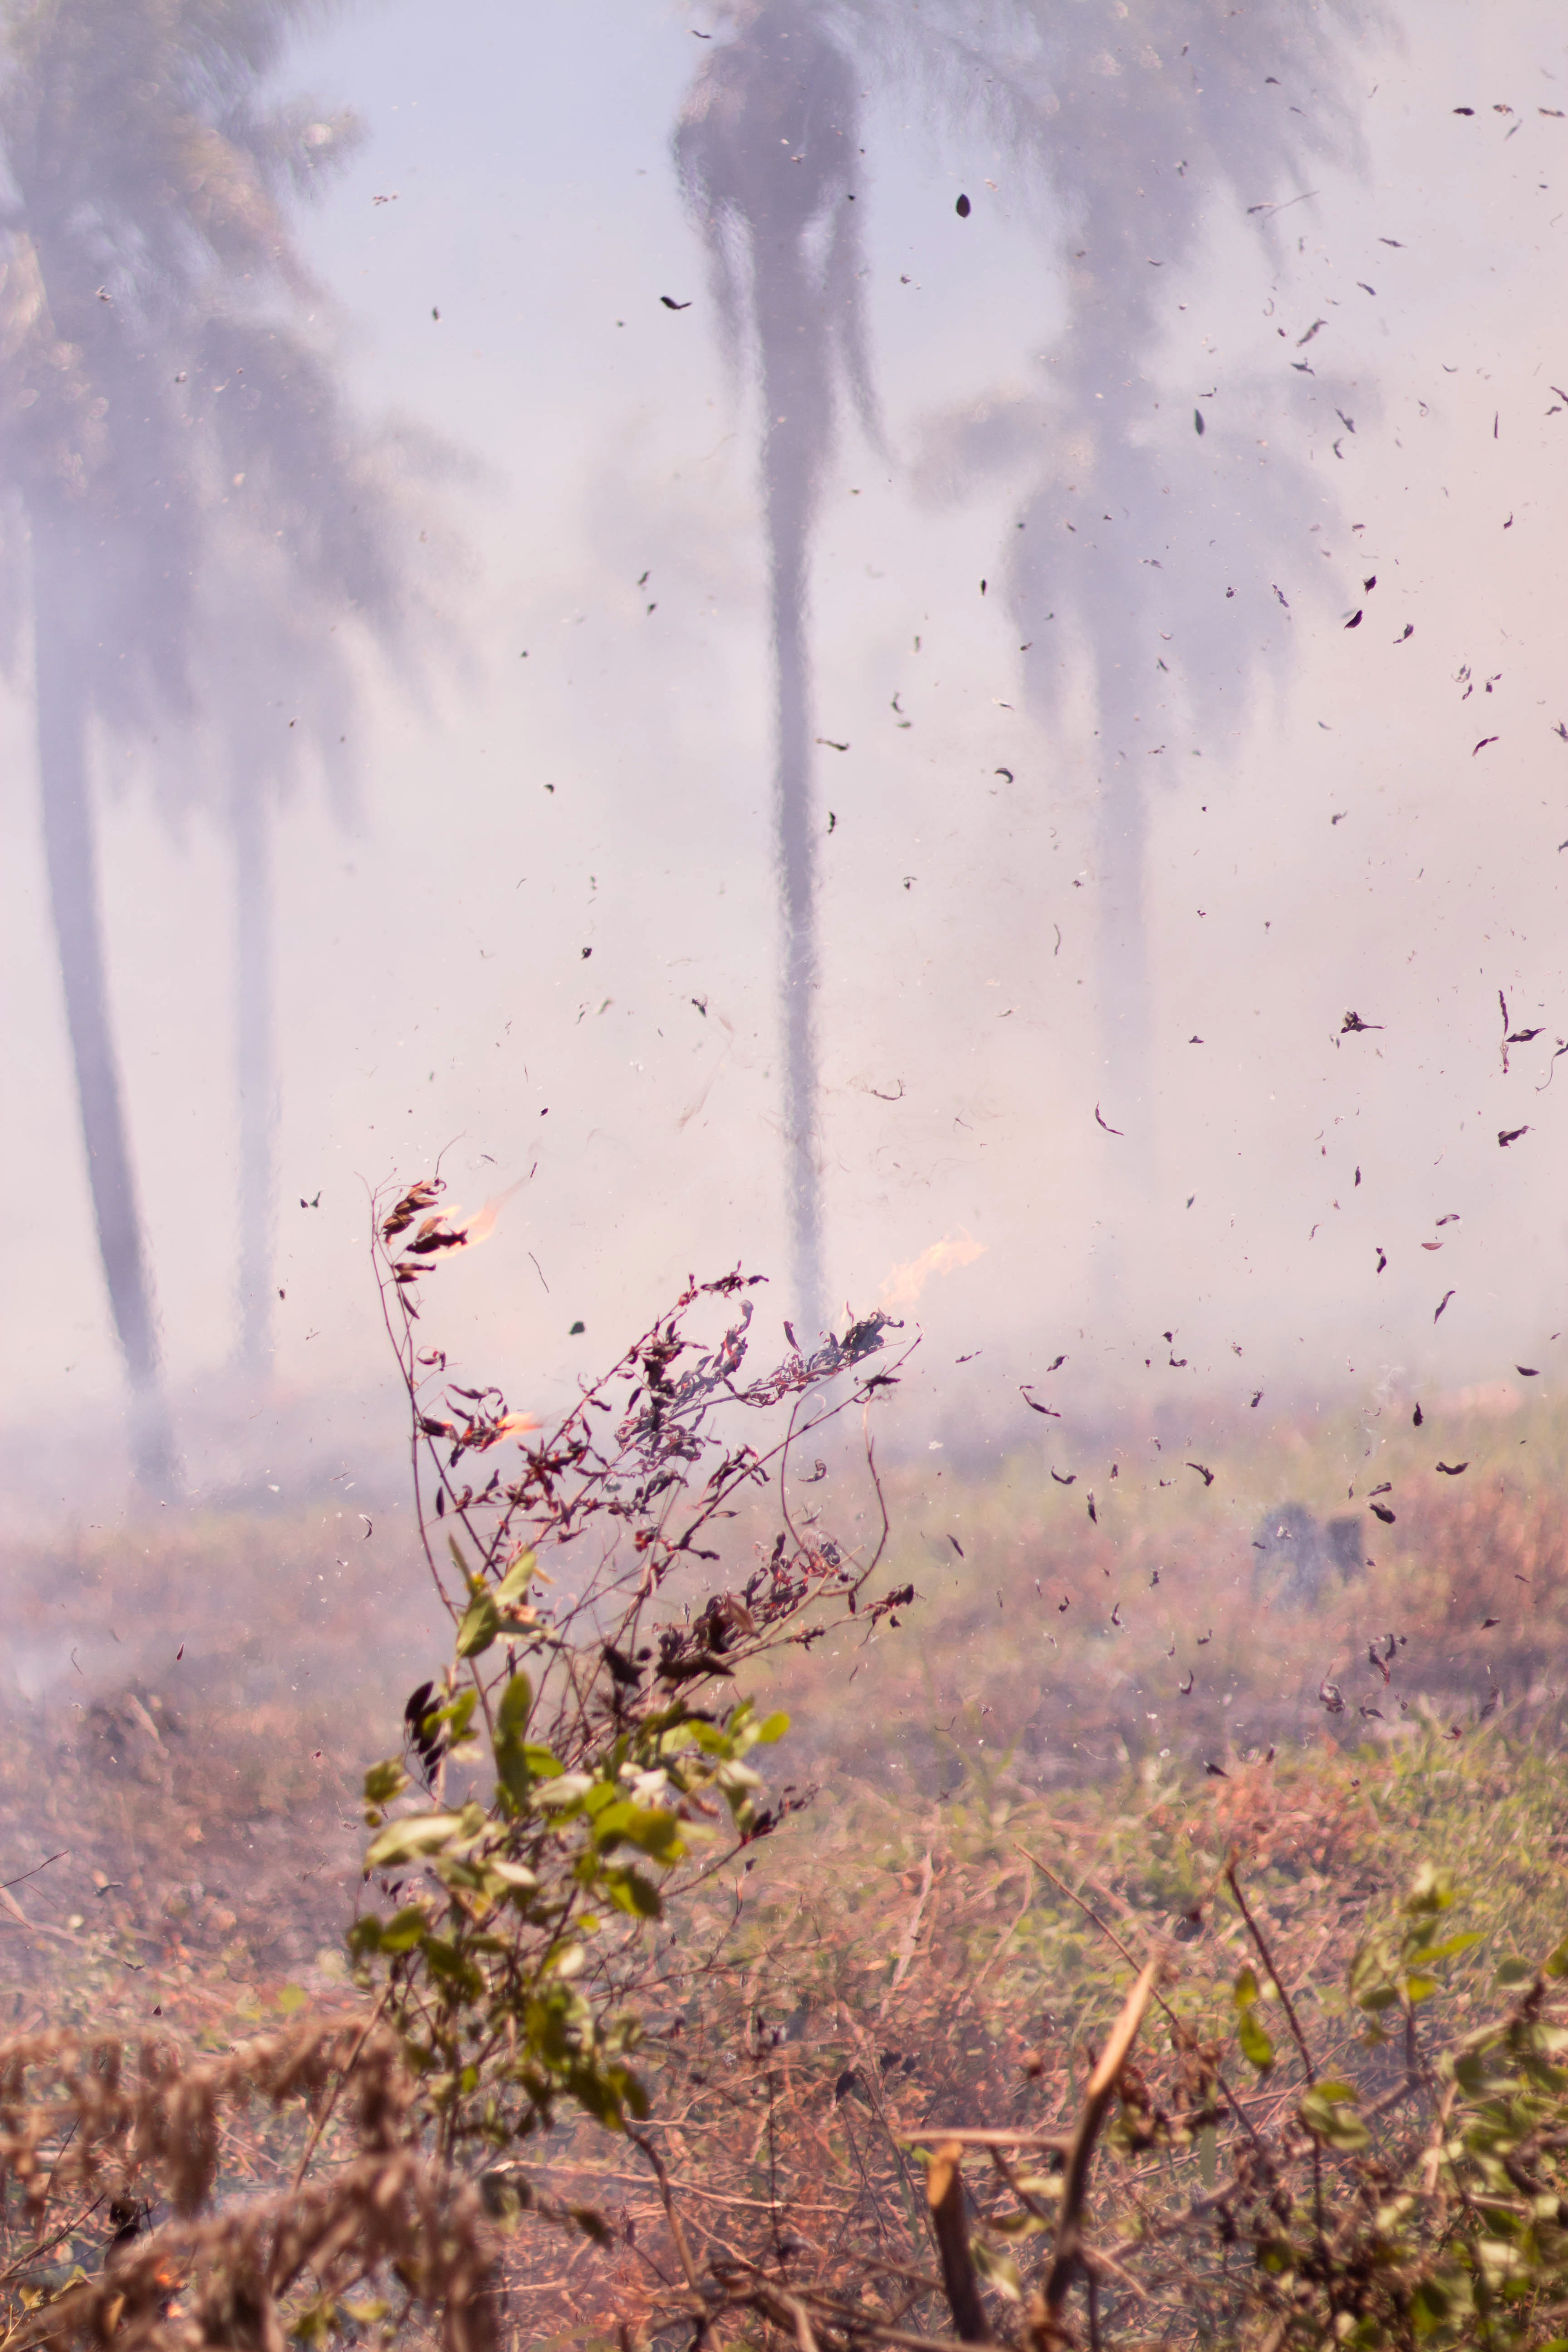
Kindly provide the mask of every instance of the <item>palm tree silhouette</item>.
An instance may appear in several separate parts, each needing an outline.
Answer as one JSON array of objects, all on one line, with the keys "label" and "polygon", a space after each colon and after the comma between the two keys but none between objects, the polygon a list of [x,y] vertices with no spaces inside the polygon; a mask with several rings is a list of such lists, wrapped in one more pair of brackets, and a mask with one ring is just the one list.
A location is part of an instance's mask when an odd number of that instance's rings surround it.
[{"label": "palm tree silhouette", "polygon": [[[186,772],[222,779],[220,818],[231,837],[236,905],[235,990],[240,1153],[237,1363],[254,1375],[270,1368],[277,1083],[273,1003],[272,846],[277,814],[312,757],[341,812],[353,798],[358,649],[400,654],[404,684],[412,677],[411,609],[395,545],[398,520],[445,455],[418,433],[369,431],[345,409],[321,352],[289,321],[270,313],[241,321],[219,312],[198,322],[193,373],[207,389],[215,458],[228,496],[204,541],[201,611],[192,635],[190,669],[195,703]],[[420,646],[427,654],[438,630],[425,614]]]},{"label": "palm tree silhouette", "polygon": [[794,1308],[811,1341],[823,1327],[824,1286],[816,1006],[818,970],[812,783],[813,726],[807,604],[810,535],[833,439],[840,377],[873,438],[878,431],[867,370],[859,291],[858,89],[850,58],[808,0],[769,0],[734,11],[735,37],[704,59],[675,138],[678,166],[708,245],[721,327],[732,356],[752,343],[759,383],[775,688],[774,853],[782,910],[781,1025],[784,1056],[784,1126]]},{"label": "palm tree silhouette", "polygon": [[[798,625],[805,543],[827,442],[835,346],[861,400],[868,382],[852,276],[839,282],[806,258],[834,205],[845,236],[859,83],[903,86],[936,123],[974,133],[1007,159],[1012,195],[1069,261],[1070,311],[1047,403],[1022,403],[1009,459],[1031,463],[1040,445],[1075,444],[1071,488],[1053,467],[1011,539],[1011,594],[1026,644],[1029,700],[1048,718],[1059,703],[1061,640],[1074,634],[1089,656],[1107,751],[1098,810],[1099,996],[1103,1045],[1128,1098],[1144,1093],[1150,1028],[1144,893],[1151,788],[1142,765],[1145,744],[1116,741],[1150,700],[1161,653],[1199,725],[1244,704],[1259,669],[1284,660],[1288,630],[1270,597],[1271,562],[1318,502],[1305,471],[1276,454],[1228,496],[1238,451],[1223,425],[1199,441],[1184,406],[1186,480],[1171,498],[1172,464],[1152,434],[1151,378],[1170,322],[1173,278],[1195,259],[1219,199],[1250,213],[1267,236],[1275,204],[1305,189],[1304,170],[1356,152],[1355,119],[1342,93],[1348,37],[1379,27],[1381,10],[1345,0],[1263,0],[1223,16],[1197,0],[1025,0],[1006,8],[980,0],[800,0],[730,12],[737,37],[705,58],[682,119],[676,151],[710,236],[722,316],[735,342],[745,290],[760,354],[780,701],[781,854],[788,935],[799,961],[786,967],[786,1009],[804,1000],[815,970],[808,846],[795,852],[784,816],[806,805],[805,656]],[[815,1165],[805,1147],[815,1076],[808,1010],[791,1027],[789,1129],[799,1232],[815,1234]],[[996,444],[1000,401],[966,451],[978,468]],[[1300,404],[1315,395],[1281,361],[1282,397]],[[973,204],[963,234],[984,234],[984,199]],[[816,421],[787,444],[775,417]],[[1224,588],[1245,583],[1246,626]],[[1089,510],[1098,534],[1064,531]]]},{"label": "palm tree silhouette", "polygon": [[1027,503],[1025,531],[1012,534],[1012,600],[1025,642],[1028,698],[1045,716],[1055,715],[1064,677],[1060,639],[1074,632],[1092,667],[1101,751],[1095,866],[1100,900],[1097,992],[1107,1081],[1141,1131],[1132,1157],[1147,1149],[1151,1015],[1145,895],[1152,776],[1173,782],[1174,757],[1152,769],[1168,722],[1186,718],[1201,736],[1242,715],[1261,674],[1286,666],[1292,629],[1276,587],[1284,549],[1301,544],[1325,501],[1322,482],[1279,446],[1279,416],[1311,406],[1323,383],[1290,367],[1295,345],[1281,350],[1266,456],[1246,425],[1233,428],[1235,383],[1212,374],[1156,413],[1161,346],[1172,334],[1176,276],[1194,264],[1221,205],[1252,220],[1279,261],[1275,205],[1313,185],[1304,174],[1357,153],[1355,118],[1344,95],[1347,31],[1372,23],[1373,9],[1266,0],[1222,17],[1195,0],[1149,0],[1121,14],[1028,0],[1024,25],[992,59],[987,110],[1042,195],[1068,264],[1069,315],[1051,372],[1058,441],[1074,440],[1070,485],[1059,462]]},{"label": "palm tree silhouette", "polygon": [[[49,891],[100,1256],[131,1394],[132,1452],[141,1479],[163,1486],[176,1474],[153,1298],[110,1009],[91,779],[94,723],[131,738],[174,727],[186,763],[160,761],[162,795],[211,803],[191,758],[199,737],[227,751],[226,814],[238,850],[247,1296],[267,1289],[253,1238],[267,1230],[269,1045],[260,919],[267,803],[281,772],[251,698],[227,692],[216,643],[227,628],[256,650],[278,624],[285,582],[301,623],[352,597],[374,627],[396,611],[384,509],[340,411],[326,365],[289,319],[314,294],[287,233],[284,206],[344,150],[346,128],[299,105],[263,111],[255,98],[297,27],[320,19],[310,0],[35,0],[12,16],[0,79],[0,145],[9,187],[0,200],[0,480],[23,528],[5,533],[5,552],[29,551],[39,782]],[[308,660],[286,688],[318,723],[347,688],[342,653],[297,626],[290,652]],[[237,562],[247,542],[266,560],[236,598]],[[265,1349],[265,1318],[249,1308],[245,1342],[253,1359]]]}]

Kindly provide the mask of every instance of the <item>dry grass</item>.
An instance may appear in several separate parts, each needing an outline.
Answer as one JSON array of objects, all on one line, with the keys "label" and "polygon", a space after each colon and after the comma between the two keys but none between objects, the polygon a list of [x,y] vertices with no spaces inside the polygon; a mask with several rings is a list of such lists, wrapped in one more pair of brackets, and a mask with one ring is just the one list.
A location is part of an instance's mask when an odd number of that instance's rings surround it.
[{"label": "dry grass", "polygon": [[363,1835],[358,1793],[365,1759],[384,1744],[427,1635],[424,1589],[377,1512],[374,1538],[345,1541],[338,1501],[308,1512],[269,1517],[160,1517],[150,1524],[10,1548],[0,1560],[12,1657],[43,1683],[35,1699],[14,1688],[5,1702],[0,1759],[0,1879],[18,1881],[0,1901],[0,1947],[8,1963],[0,2016],[16,2026],[87,2023],[132,2028],[153,2013],[196,2034],[254,2026],[302,1988],[316,1999],[345,1986],[342,1934],[356,1896]]},{"label": "dry grass", "polygon": [[[229,2342],[278,2352],[287,2322],[305,2335],[338,2325],[348,2297],[397,2285],[405,2318],[419,2313],[454,2352],[480,2352],[491,2340],[490,2256],[478,2189],[450,2183],[422,2154],[413,2084],[395,2036],[369,2021],[301,2022],[215,2057],[197,2057],[158,2032],[133,2044],[57,2031],[0,2038],[0,2176],[5,2190],[0,2285],[13,2304],[7,2343],[160,2347],[164,2352]],[[331,2125],[330,2160],[308,2181],[305,2166]],[[104,2239],[100,2261],[83,2261],[86,2233]],[[260,2179],[253,2160],[258,2149],[269,2161]],[[237,2139],[252,2162],[235,2162]]]},{"label": "dry grass", "polygon": [[[1218,1878],[1234,1849],[1279,1965],[1327,2063],[1374,2074],[1343,1988],[1352,1948],[1387,1918],[1424,1854],[1455,1868],[1486,1942],[1454,1964],[1426,2030],[1464,2028],[1499,1958],[1549,1950],[1567,1926],[1557,1683],[1568,1647],[1563,1433],[1543,1410],[1455,1409],[1364,1456],[1362,1428],[1238,1436],[1171,1489],[1120,1461],[1060,1489],[1035,1459],[929,1502],[929,1480],[892,1472],[889,1578],[923,1590],[903,1629],[822,1645],[779,1679],[801,1727],[774,1770],[821,1781],[819,1799],[681,1909],[665,1949],[646,2066],[656,2104],[647,2145],[665,2168],[697,2273],[786,2259],[915,2331],[944,2323],[914,2143],[950,2128],[1064,2129],[1135,1969],[1162,1937],[1173,1939],[1179,2030],[1147,2028],[1089,2218],[1103,2226],[1111,2198],[1190,2196],[1216,2159],[1205,2125],[1215,2066],[1230,2070],[1256,2129],[1286,2130],[1290,2084],[1242,2086],[1229,1991],[1248,1947]],[[420,1649],[384,1632],[423,1592],[353,1554],[328,1507],[293,1521],[205,1523],[9,1561],[6,1580],[26,1640],[128,1616],[144,1643],[125,1680],[12,1706],[0,1771],[10,1876],[62,1854],[8,1893],[11,2024],[25,2035],[71,2026],[218,2060],[267,2028],[331,2035],[355,2014],[340,1942],[358,1890],[360,1769],[386,1747]],[[606,2340],[667,2326],[684,2273],[656,2172],[639,2148],[584,2128],[560,2130],[521,2171],[489,2184],[469,2245],[500,2263],[489,2311],[508,2341]],[[1325,1516],[1388,1478],[1395,1525],[1374,1529],[1373,1564],[1307,1613],[1270,1606],[1255,1585],[1250,1533],[1265,1508],[1298,1497]],[[216,2193],[271,2229],[308,2131],[302,2105],[220,2105]],[[77,2259],[94,2277],[112,2233],[103,2203],[28,2268],[26,2252],[77,2216],[18,2184],[7,2210],[14,2318],[23,2276]],[[1180,2150],[1140,2150],[1140,2113],[1198,2119]],[[334,2123],[315,2162],[352,2187],[360,2154]],[[549,2198],[594,2205],[604,2230],[536,2226]],[[154,2163],[131,2184],[158,2223],[176,2203]],[[283,2303],[290,2325],[317,2294],[308,2250]],[[982,2158],[968,2167],[977,2215],[1006,2201]],[[170,2299],[150,2269],[138,2311],[156,2333]],[[1387,1684],[1365,1651],[1392,1632],[1397,1647]],[[100,2286],[82,2327],[100,2330],[111,2300]],[[421,2228],[412,2170],[401,2227]],[[1471,1464],[1458,1481],[1435,1474],[1436,1457]],[[1326,1678],[1346,1702],[1331,1715],[1317,1696]]]},{"label": "dry grass", "polygon": [[[1301,2084],[1294,2066],[1259,2082],[1237,2052],[1232,1984],[1255,1952],[1222,1876],[1231,1855],[1324,2074],[1343,2074],[1376,2096],[1400,2079],[1397,2066],[1363,2046],[1365,2023],[1345,1991],[1355,1947],[1388,1927],[1423,1856],[1445,1859],[1468,1888],[1463,1921],[1482,1933],[1422,2018],[1424,2048],[1483,2015],[1499,1961],[1549,1951],[1568,1928],[1558,1759],[1486,1732],[1458,1756],[1435,1734],[1407,1754],[1346,1757],[1330,1746],[1186,1791],[1146,1766],[1120,1783],[1042,1798],[1002,1775],[916,1805],[868,1786],[843,1788],[779,1833],[758,1861],[691,1911],[667,1958],[669,2001],[654,2023],[655,2144],[667,2168],[695,2268],[731,2282],[784,2263],[801,2279],[932,2336],[951,2325],[928,2230],[921,2147],[931,2151],[956,2129],[1006,2132],[1026,2173],[1027,2135],[1065,2135],[1079,2113],[1089,2073],[1140,1965],[1163,1948],[1171,1966],[1170,2021],[1152,2019],[1124,2086],[1121,2116],[1088,2208],[1102,2242],[1124,2239],[1132,2210],[1183,2209],[1215,2179],[1215,2074],[1225,2073],[1254,2132],[1288,2137]],[[514,2261],[510,2291],[532,2340],[598,2341],[629,2321],[657,2326],[680,2271],[656,2181],[634,2151],[563,2134],[547,2167],[554,2186],[597,2201],[614,2238]],[[981,2150],[970,2162],[972,2221],[1017,2208],[1009,2182]],[[1152,2342],[1208,2341],[1177,2300]],[[1149,2149],[1154,2116],[1184,2129],[1184,2145]],[[1268,2003],[1269,2031],[1286,2043],[1278,2004]]]},{"label": "dry grass", "polygon": [[[981,1479],[892,1470],[886,1481],[895,1532],[889,1571],[917,1583],[916,1639],[889,1633],[791,1671],[777,1686],[804,1725],[820,1772],[844,1768],[905,1777],[929,1791],[1001,1750],[1038,1785],[1068,1786],[1166,1751],[1192,1770],[1326,1734],[1342,1748],[1397,1738],[1419,1712],[1470,1726],[1489,1701],[1535,1704],[1568,1685],[1568,1419],[1505,1394],[1479,1405],[1428,1405],[1419,1432],[1404,1412],[1386,1434],[1356,1422],[1253,1432],[1243,1422],[1202,1453],[1132,1440],[1089,1465],[1081,1452],[1030,1453]],[[1329,1577],[1315,1608],[1289,1607],[1252,1546],[1260,1520],[1292,1499],[1327,1517],[1362,1510],[1368,1564],[1359,1577]],[[1366,1656],[1392,1634],[1396,1647],[1389,1682]],[[1050,1480],[1051,1462],[1079,1465],[1070,1489]],[[1325,1680],[1342,1692],[1344,1711],[1330,1714],[1319,1695]],[[1469,1465],[1454,1480],[1435,1470],[1437,1459]],[[1370,1516],[1371,1499],[1396,1512],[1392,1527]],[[1214,1474],[1211,1486],[1186,1465],[1189,1452]]]}]

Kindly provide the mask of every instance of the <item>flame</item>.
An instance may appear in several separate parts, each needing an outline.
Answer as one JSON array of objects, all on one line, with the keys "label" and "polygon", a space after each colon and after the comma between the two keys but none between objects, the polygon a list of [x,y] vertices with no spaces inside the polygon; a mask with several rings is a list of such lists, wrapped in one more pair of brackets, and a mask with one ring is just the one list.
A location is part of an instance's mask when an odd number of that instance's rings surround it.
[{"label": "flame", "polygon": [[479,1245],[492,1235],[504,1205],[524,1186],[528,1180],[524,1177],[501,1192],[489,1198],[471,1217],[465,1218],[460,1210],[454,1210],[449,1218],[454,1229],[461,1233],[465,1247]]},{"label": "flame", "polygon": [[915,1306],[931,1276],[945,1275],[967,1265],[985,1253],[987,1245],[974,1240],[964,1227],[933,1243],[912,1260],[894,1267],[884,1280],[878,1304],[890,1311]]}]

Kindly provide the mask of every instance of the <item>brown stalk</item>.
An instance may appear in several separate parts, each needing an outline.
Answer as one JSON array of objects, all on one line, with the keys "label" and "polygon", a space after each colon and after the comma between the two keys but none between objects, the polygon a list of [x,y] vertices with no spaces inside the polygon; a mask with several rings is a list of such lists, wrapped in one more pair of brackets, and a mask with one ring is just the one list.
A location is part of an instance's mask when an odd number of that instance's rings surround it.
[{"label": "brown stalk", "polygon": [[[826,2295],[813,2295],[818,2319],[840,2329],[849,2340],[860,2339],[901,2347],[901,2352],[952,2352],[951,2338],[926,2336],[880,2320],[865,2311],[864,2305],[849,2305]],[[754,2308],[777,2320],[784,2305],[765,2286],[742,2298],[740,2306]]]},{"label": "brown stalk", "polygon": [[668,2170],[657,2149],[647,2137],[628,2128],[626,2137],[641,2152],[655,2173],[675,2250],[689,2288],[695,2296],[700,2294],[700,2282],[685,2231],[677,2209]]},{"label": "brown stalk", "polygon": [[990,2343],[992,2336],[980,2293],[966,2227],[962,2174],[962,2145],[955,2139],[947,2139],[935,2148],[928,2173],[926,2189],[928,2208],[941,2261],[945,2294],[958,2336],[965,2343]]},{"label": "brown stalk", "polygon": [[879,2017],[885,2015],[889,2005],[900,1985],[913,1959],[921,1920],[933,1885],[932,1856],[928,1849],[922,1860],[921,1885],[917,1900],[900,1939],[894,1975],[880,2004]]},{"label": "brown stalk", "polygon": [[299,2189],[324,2131],[335,2109],[338,2099],[387,2005],[393,1988],[389,1981],[366,2021],[350,2056],[324,2103],[307,2140],[293,2178],[292,2188]]},{"label": "brown stalk", "polygon": [[[1018,1850],[1076,1906],[1131,1968],[1138,1966],[1135,1958],[1123,1942],[1074,1889],[1037,1855],[1015,1839]],[[1258,2145],[1258,2135],[1243,2105],[1233,2094],[1222,2072],[1215,2070],[1215,2082],[1235,2119],[1247,2133],[1255,2148]],[[1153,1998],[1173,2029],[1177,2023],[1175,2011],[1156,1986]]]},{"label": "brown stalk", "polygon": [[[1234,1852],[1224,1874],[1280,2000],[1310,2084],[1316,2082],[1316,2069],[1289,1993],[1280,1978],[1267,1942],[1242,1894],[1237,1878]],[[1310,2151],[1314,2222],[1321,2257],[1329,2278],[1331,2300],[1332,2305],[1332,2254],[1327,2240],[1322,2193],[1322,2158],[1321,2146],[1314,2136]]]},{"label": "brown stalk", "polygon": [[[1067,2155],[1072,2146],[1072,2135],[1022,2127],[1014,2129],[979,2128],[947,2128],[941,2134],[943,2145],[960,2148],[973,2147],[990,2148],[1041,2148]],[[929,2130],[915,2133],[904,2132],[895,2137],[905,2145],[926,2145],[935,2136]]]},{"label": "brown stalk", "polygon": [[818,2352],[816,2341],[805,2305],[794,2297],[783,2297],[781,2302],[793,2319],[797,2348],[797,2352]]},{"label": "brown stalk", "polygon": [[1044,2294],[1044,2325],[1034,2331],[1036,2343],[1043,2348],[1061,2340],[1061,2314],[1079,2271],[1087,2271],[1082,2241],[1082,2212],[1096,2142],[1121,2075],[1154,1990],[1161,1962],[1153,1960],[1145,1967],[1130,1993],[1092,2074],[1065,2166],[1063,2191],[1053,2258]]}]

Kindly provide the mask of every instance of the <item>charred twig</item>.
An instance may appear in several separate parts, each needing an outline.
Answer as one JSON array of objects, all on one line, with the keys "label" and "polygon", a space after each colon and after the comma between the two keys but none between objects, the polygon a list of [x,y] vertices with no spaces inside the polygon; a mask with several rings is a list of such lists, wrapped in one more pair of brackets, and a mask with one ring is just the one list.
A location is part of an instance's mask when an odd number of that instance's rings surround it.
[{"label": "charred twig", "polygon": [[673,2243],[689,2287],[694,2295],[700,2294],[699,2279],[683,2224],[677,2208],[668,2169],[650,2138],[634,2129],[628,2129],[627,2138],[641,2152],[655,2174]]},{"label": "charred twig", "polygon": [[950,2137],[934,2148],[928,2172],[926,2189],[928,2210],[941,2261],[944,2291],[958,2336],[965,2343],[989,2343],[993,2338],[980,2293],[968,2234],[962,2173],[962,2146]]},{"label": "charred twig", "polygon": [[1063,2191],[1053,2258],[1044,2291],[1044,2314],[1047,2329],[1059,2335],[1061,2315],[1073,2284],[1083,2266],[1082,2211],[1096,2141],[1125,2062],[1132,2047],[1155,1986],[1160,1962],[1149,1962],[1133,1986],[1089,2079],[1085,2101],[1065,2165]]}]

